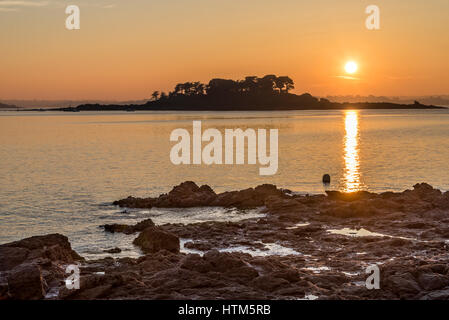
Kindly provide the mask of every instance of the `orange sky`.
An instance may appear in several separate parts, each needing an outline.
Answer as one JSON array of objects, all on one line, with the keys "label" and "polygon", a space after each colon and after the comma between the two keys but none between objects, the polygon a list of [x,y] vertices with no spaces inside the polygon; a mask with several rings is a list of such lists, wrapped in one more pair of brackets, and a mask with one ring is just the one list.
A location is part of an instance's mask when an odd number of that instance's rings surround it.
[{"label": "orange sky", "polygon": [[[262,76],[266,74],[288,75],[295,81],[297,93],[308,92],[314,95],[416,95],[449,94],[449,1],[387,0],[316,0],[312,1],[290,0],[152,0],[44,1],[12,1],[0,0],[0,99],[115,99],[119,100],[148,98],[153,90],[171,90],[177,82],[194,81],[206,82],[213,77],[240,79],[247,75]],[[381,8],[381,31],[370,31],[365,28],[365,7],[375,3]],[[81,30],[71,31],[65,29],[65,7],[69,4],[77,4],[81,10]],[[357,61],[359,68],[353,79],[344,79],[344,64],[349,60]]]}]

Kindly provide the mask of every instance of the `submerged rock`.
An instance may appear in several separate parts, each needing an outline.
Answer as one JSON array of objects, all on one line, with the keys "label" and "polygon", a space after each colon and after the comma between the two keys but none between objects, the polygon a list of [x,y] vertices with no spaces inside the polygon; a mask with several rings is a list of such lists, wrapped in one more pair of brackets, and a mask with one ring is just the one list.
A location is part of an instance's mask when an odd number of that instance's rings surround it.
[{"label": "submerged rock", "polygon": [[325,184],[330,184],[331,180],[331,178],[329,174],[324,174],[322,178],[322,182]]},{"label": "submerged rock", "polygon": [[140,222],[135,225],[113,224],[107,224],[102,226],[106,232],[107,232],[116,233],[114,232],[120,233],[131,234],[143,231],[144,230],[149,227],[153,227],[155,226],[154,222],[150,219],[146,219],[146,220]]},{"label": "submerged rock", "polygon": [[113,254],[120,253],[123,251],[120,248],[116,247],[117,248],[107,249],[109,250],[104,250],[105,253],[109,253]]}]

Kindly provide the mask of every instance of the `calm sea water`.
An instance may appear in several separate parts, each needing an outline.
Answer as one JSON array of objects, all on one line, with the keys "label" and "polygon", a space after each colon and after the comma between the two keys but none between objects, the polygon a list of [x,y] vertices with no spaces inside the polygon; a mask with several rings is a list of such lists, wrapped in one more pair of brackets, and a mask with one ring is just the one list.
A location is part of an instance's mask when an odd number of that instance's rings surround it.
[{"label": "calm sea water", "polygon": [[[125,213],[109,204],[113,201],[131,195],[142,196],[157,195],[186,180],[209,185],[219,192],[250,187],[263,183],[273,183],[281,187],[304,193],[322,193],[325,189],[321,182],[322,174],[329,173],[332,177],[331,189],[350,191],[362,189],[379,192],[388,190],[401,191],[418,182],[427,182],[443,190],[449,190],[449,110],[394,110],[362,111],[227,112],[187,112],[183,113],[161,112],[112,113],[0,112],[0,243],[14,241],[28,236],[58,232],[68,236],[74,248],[87,257],[102,256],[102,250],[117,246],[123,248],[122,256],[133,256],[139,253],[130,243],[133,236],[105,234],[98,226],[107,223],[131,223],[150,217],[158,223],[177,222],[185,223],[209,220],[233,220],[260,215],[257,210],[242,212],[217,208],[180,210],[137,210]],[[202,120],[203,129],[212,127],[224,132],[225,128],[254,128],[279,129],[279,170],[275,176],[259,176],[259,165],[174,166],[168,157],[173,144],[169,140],[170,132],[178,127],[192,130],[192,120]]]}]

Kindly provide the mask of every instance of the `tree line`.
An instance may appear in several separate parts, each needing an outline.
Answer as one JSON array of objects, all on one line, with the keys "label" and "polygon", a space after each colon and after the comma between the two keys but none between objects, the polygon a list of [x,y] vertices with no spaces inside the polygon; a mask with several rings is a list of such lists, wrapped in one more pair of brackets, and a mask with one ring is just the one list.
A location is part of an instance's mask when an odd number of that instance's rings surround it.
[{"label": "tree line", "polygon": [[241,95],[261,95],[259,96],[288,94],[290,90],[294,89],[294,82],[290,77],[286,76],[267,75],[260,78],[256,76],[248,76],[243,80],[232,80],[215,78],[211,80],[206,84],[199,82],[191,82],[179,83],[173,88],[175,89],[167,94],[164,92],[154,91],[151,96],[153,101],[165,100],[178,97],[218,96]]}]

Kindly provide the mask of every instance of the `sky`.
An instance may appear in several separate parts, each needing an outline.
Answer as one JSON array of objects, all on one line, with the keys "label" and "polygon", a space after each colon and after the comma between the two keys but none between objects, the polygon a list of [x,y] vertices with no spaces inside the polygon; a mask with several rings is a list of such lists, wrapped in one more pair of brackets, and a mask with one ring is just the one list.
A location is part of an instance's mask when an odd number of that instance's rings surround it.
[{"label": "sky", "polygon": [[[49,1],[31,0],[26,1],[0,0],[0,99],[80,99],[128,100],[147,99],[154,90],[170,91],[177,82],[198,81],[207,82],[212,78],[242,79],[249,75],[263,76],[267,74],[288,75],[295,81],[295,93],[308,92],[315,96],[338,95],[379,95],[392,96],[449,94],[449,0],[424,1],[420,0],[227,0],[58,0]],[[77,4],[80,9],[80,30],[65,29],[66,5]],[[380,30],[369,30],[365,27],[366,7],[374,4],[380,7]],[[358,71],[350,76],[345,73],[344,66],[349,60],[358,64]]]}]

